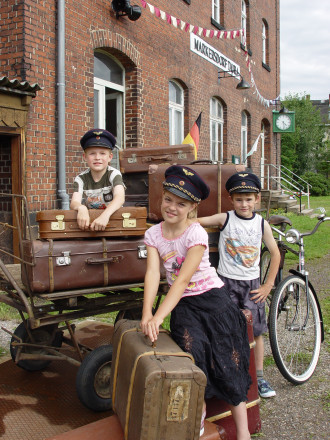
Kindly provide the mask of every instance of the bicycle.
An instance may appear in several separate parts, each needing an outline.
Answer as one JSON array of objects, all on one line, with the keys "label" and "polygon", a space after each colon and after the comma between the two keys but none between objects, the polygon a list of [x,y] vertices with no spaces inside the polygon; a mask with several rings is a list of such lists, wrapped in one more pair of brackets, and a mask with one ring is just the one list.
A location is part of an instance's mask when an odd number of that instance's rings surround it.
[{"label": "bicycle", "polygon": [[[321,309],[316,292],[308,277],[308,272],[305,268],[304,247],[303,238],[314,234],[322,223],[330,219],[323,214],[318,217],[318,222],[312,231],[301,233],[295,229],[290,229],[285,232],[287,226],[292,224],[288,218],[283,216],[271,216],[268,220],[273,231],[277,234],[275,238],[281,255],[281,260],[279,269],[272,292],[267,299],[269,310],[268,322],[270,343],[273,356],[278,369],[287,380],[296,385],[306,382],[313,374],[319,359],[321,343],[324,339],[324,333]],[[283,271],[285,256],[288,251],[300,257],[297,270],[289,269],[290,274],[283,279]],[[261,252],[260,265],[260,280],[263,284],[266,279],[270,261],[270,253],[265,246]],[[283,237],[290,244],[297,244],[300,250],[293,249],[284,242]]]}]

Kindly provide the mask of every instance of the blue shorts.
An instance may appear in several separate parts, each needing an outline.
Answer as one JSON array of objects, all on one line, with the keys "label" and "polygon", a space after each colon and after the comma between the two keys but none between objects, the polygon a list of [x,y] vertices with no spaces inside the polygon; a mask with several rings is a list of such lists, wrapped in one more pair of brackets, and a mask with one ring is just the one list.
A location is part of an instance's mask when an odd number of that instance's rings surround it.
[{"label": "blue shorts", "polygon": [[238,305],[242,309],[248,309],[251,311],[253,319],[253,326],[254,336],[258,336],[268,331],[266,319],[265,302],[260,302],[256,303],[251,300],[251,296],[250,291],[256,289],[260,286],[260,282],[259,278],[252,280],[239,280],[227,278],[221,275],[218,275],[224,283],[229,294],[234,303]]}]

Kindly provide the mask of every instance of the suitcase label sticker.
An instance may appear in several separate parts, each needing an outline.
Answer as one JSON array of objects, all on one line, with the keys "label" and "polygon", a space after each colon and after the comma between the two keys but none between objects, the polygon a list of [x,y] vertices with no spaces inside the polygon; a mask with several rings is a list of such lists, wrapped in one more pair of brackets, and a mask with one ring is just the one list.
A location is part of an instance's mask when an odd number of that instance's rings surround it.
[{"label": "suitcase label sticker", "polygon": [[180,422],[188,418],[188,411],[190,399],[191,389],[191,381],[176,381],[174,380],[171,384],[169,399],[170,398],[169,404],[167,410],[167,421],[171,421]]},{"label": "suitcase label sticker", "polygon": [[123,220],[123,228],[135,228],[136,226],[136,219],[130,219],[131,213],[124,213],[122,214]]}]

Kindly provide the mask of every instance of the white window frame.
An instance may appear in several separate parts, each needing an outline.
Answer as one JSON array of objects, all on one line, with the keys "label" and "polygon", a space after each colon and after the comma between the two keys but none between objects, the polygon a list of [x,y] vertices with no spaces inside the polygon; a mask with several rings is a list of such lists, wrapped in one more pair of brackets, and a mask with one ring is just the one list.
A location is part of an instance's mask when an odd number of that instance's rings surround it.
[{"label": "white window frame", "polygon": [[[184,91],[181,85],[177,82],[173,80],[169,80],[169,86],[170,88],[170,83],[174,84],[180,89],[181,93],[181,103],[177,103],[169,100],[169,144],[172,145],[181,144],[184,139]],[[176,120],[175,116],[178,114],[181,114],[181,126],[179,127],[176,126]]]},{"label": "white window frame", "polygon": [[220,0],[212,0],[212,19],[218,23],[220,23],[220,9],[221,5],[220,4]]},{"label": "white window frame", "polygon": [[262,62],[265,64],[267,64],[267,35],[266,26],[264,21],[262,21]]},{"label": "white window frame", "polygon": [[244,35],[241,36],[241,42],[243,45],[245,41],[247,45],[247,6],[245,0],[242,0],[241,7],[241,27],[244,31]]},{"label": "white window frame", "polygon": [[261,150],[260,169],[260,173],[261,187],[264,188],[265,178],[265,126],[262,122],[261,131],[260,141],[261,143]]},{"label": "white window frame", "polygon": [[[216,98],[212,97],[210,101],[210,160],[223,162],[223,129],[224,125],[223,112],[223,106],[221,102]],[[212,104],[214,101],[216,104],[216,109],[220,105],[221,110],[220,111],[221,115],[217,114],[216,115],[212,114]],[[215,127],[214,134],[215,132],[215,139],[213,139],[213,127]],[[220,140],[219,137],[219,131],[220,133]]]},{"label": "white window frame", "polygon": [[[105,129],[106,127],[106,100],[110,98],[113,93],[109,94],[106,93],[106,89],[112,89],[116,95],[117,119],[117,135],[116,139],[118,147],[122,149],[125,148],[124,124],[125,118],[125,109],[123,105],[125,101],[125,86],[102,79],[94,76],[94,92],[97,91],[98,95],[98,120],[95,119],[95,111],[94,114],[94,127]],[[112,162],[112,166],[119,168],[118,149],[113,150],[114,156]],[[121,64],[114,58],[113,58],[123,71],[123,84],[125,84],[125,70]]]},{"label": "white window frame", "polygon": [[[247,161],[247,151],[248,145],[247,147],[248,133],[248,116],[247,114],[244,110],[241,114],[241,163],[246,165]],[[243,118],[245,118],[246,124],[247,125],[243,125]]]}]

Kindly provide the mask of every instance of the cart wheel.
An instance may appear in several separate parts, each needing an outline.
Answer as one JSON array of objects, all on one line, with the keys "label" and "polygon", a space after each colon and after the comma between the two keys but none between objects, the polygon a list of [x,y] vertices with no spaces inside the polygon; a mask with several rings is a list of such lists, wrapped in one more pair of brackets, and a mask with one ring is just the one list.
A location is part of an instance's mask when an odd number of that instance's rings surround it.
[{"label": "cart wheel", "polygon": [[83,360],[78,370],[76,378],[76,388],[79,399],[86,407],[94,411],[104,411],[111,410],[112,406],[112,402],[110,388],[110,377],[112,361],[112,345],[103,345],[91,351]]},{"label": "cart wheel", "polygon": [[[27,331],[23,322],[16,328],[13,334],[20,338],[25,343],[32,343],[56,347],[61,347],[62,343],[62,332],[57,330],[54,334],[54,326],[50,325],[30,330],[34,340],[32,341]],[[30,371],[38,371],[43,369],[49,365],[51,361],[49,360],[21,360],[16,365],[25,370]],[[47,354],[47,350],[42,348],[30,347],[23,346],[21,352],[25,353],[38,355],[43,354]],[[13,342],[19,342],[16,338],[12,336],[10,347],[11,356],[14,362],[15,362],[17,352],[20,347],[12,345]]]},{"label": "cart wheel", "polygon": [[130,309],[124,310],[120,310],[117,315],[115,321],[115,325],[120,319],[137,320],[141,320],[142,318],[142,305],[141,303],[141,307],[138,307]]}]

